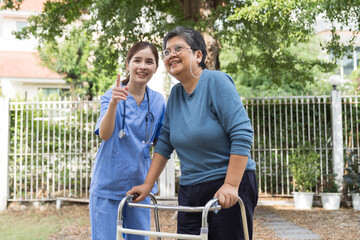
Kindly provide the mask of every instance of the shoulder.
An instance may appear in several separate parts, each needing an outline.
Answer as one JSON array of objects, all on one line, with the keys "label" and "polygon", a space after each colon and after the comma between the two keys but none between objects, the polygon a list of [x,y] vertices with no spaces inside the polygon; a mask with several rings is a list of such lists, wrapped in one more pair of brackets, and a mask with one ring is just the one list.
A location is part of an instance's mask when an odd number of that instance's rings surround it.
[{"label": "shoulder", "polygon": [[109,89],[101,96],[106,98],[110,97],[111,98],[113,90],[113,88]]},{"label": "shoulder", "polygon": [[171,89],[170,95],[173,94],[178,93],[183,91],[183,87],[181,83],[178,83],[174,85]]},{"label": "shoulder", "polygon": [[147,87],[148,92],[150,97],[153,98],[160,100],[164,100],[165,102],[165,100],[164,96],[160,93],[156,91],[151,89],[152,88]]},{"label": "shoulder", "polygon": [[206,81],[211,84],[216,84],[223,83],[224,81],[232,84],[233,86],[234,84],[234,82],[230,75],[221,71],[215,70],[211,70],[205,69],[203,73]]},{"label": "shoulder", "polygon": [[111,99],[113,90],[112,88],[108,90],[101,96],[101,102],[105,101],[109,101]]},{"label": "shoulder", "polygon": [[236,88],[233,79],[227,74],[223,72],[215,70],[209,70],[205,69],[203,73],[204,75],[202,81],[206,88],[211,92],[214,94],[221,91],[227,91],[225,92],[231,91],[231,92],[235,90],[237,93]]},{"label": "shoulder", "polygon": [[155,101],[161,103],[165,103],[165,99],[163,95],[160,93],[151,89],[152,88],[147,87],[148,91],[149,97]]}]

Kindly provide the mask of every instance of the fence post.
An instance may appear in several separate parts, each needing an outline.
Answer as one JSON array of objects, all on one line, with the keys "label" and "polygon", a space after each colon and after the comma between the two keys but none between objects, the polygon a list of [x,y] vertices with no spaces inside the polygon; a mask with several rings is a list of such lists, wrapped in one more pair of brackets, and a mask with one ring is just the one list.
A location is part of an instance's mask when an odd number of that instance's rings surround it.
[{"label": "fence post", "polygon": [[336,182],[340,187],[342,191],[342,185],[344,169],[343,143],[343,137],[342,114],[342,107],[341,92],[335,89],[331,91],[332,106],[331,104],[332,127],[332,132],[333,150],[332,154],[333,162],[333,173],[336,174]]},{"label": "fence post", "polygon": [[174,157],[174,153],[172,153],[172,154],[166,165],[165,169],[164,169],[159,178],[159,185],[160,197],[165,198],[171,198],[175,197],[175,170],[174,161],[175,161]]},{"label": "fence post", "polygon": [[8,164],[9,142],[9,99],[7,98],[0,97],[0,154],[0,212],[6,211],[7,206],[7,202],[9,194],[8,170]]}]

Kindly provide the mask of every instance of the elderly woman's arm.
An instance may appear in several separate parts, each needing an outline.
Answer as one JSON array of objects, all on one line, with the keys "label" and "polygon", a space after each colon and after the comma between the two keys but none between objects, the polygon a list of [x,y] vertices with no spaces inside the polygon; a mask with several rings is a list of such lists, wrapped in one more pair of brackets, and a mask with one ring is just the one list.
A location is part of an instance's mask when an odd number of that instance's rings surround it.
[{"label": "elderly woman's arm", "polygon": [[245,170],[248,158],[247,156],[244,156],[232,154],[230,157],[230,159],[226,176],[225,181],[221,188],[216,192],[214,196],[218,199],[219,203],[223,208],[227,208],[231,207],[237,203],[238,197],[238,190]]}]

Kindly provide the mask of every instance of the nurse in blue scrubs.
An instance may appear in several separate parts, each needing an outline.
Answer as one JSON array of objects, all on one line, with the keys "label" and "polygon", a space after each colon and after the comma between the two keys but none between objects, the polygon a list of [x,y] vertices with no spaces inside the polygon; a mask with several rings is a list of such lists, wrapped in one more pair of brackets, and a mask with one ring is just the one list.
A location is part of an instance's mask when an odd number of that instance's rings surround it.
[{"label": "nurse in blue scrubs", "polygon": [[[165,99],[161,94],[150,89],[147,84],[157,70],[159,57],[157,49],[148,42],[138,42],[133,45],[127,54],[126,65],[129,75],[122,83],[118,74],[115,87],[107,91],[101,98],[100,116],[96,124],[95,133],[103,140],[96,156],[94,165],[90,190],[89,209],[90,215],[92,240],[109,240],[116,239],[116,222],[118,205],[121,200],[131,188],[144,182],[151,162],[149,151],[150,147],[155,144],[159,136],[165,109]],[[124,215],[124,225],[128,228],[132,228],[146,230],[150,230],[150,209],[134,208],[125,208]],[[143,236],[127,235],[125,239],[149,239]],[[146,198],[143,202],[150,203],[150,199]],[[152,192],[156,192],[156,185]]]}]

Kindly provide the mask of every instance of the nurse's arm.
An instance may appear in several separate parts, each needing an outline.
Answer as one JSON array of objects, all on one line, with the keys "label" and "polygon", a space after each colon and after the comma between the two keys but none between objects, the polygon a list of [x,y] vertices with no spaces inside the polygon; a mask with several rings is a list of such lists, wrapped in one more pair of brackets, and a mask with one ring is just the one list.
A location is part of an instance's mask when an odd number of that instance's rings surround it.
[{"label": "nurse's arm", "polygon": [[99,130],[99,135],[101,139],[106,141],[107,140],[112,136],[114,129],[115,124],[115,120],[117,104],[116,104],[111,101],[110,100],[109,106],[103,118],[100,123]]},{"label": "nurse's arm", "polygon": [[100,123],[99,130],[99,135],[101,139],[106,141],[107,140],[112,136],[114,130],[116,115],[116,109],[118,104],[120,100],[126,100],[127,96],[129,95],[128,90],[128,86],[122,87],[120,81],[120,76],[118,73],[115,86],[113,89],[112,93],[112,97],[109,103],[108,109],[107,110],[103,118]]},{"label": "nurse's arm", "polygon": [[159,177],[160,175],[167,163],[168,159],[167,159],[158,153],[154,153],[148,173],[144,182],[142,185],[135,186],[129,191],[128,191],[126,195],[132,195],[136,194],[140,195],[132,202],[139,202],[144,200],[150,193],[156,181]]}]

